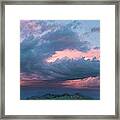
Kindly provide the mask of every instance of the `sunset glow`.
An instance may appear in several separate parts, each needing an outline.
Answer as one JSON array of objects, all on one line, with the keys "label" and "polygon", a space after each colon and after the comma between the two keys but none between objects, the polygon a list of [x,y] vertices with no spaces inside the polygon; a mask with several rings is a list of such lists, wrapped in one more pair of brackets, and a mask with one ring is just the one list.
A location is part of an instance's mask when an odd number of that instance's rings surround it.
[{"label": "sunset glow", "polygon": [[75,49],[66,49],[62,51],[56,51],[55,54],[50,57],[46,60],[48,63],[54,62],[58,59],[62,59],[62,58],[66,57],[70,59],[79,59],[84,57],[85,60],[90,59],[91,60],[96,57],[97,60],[101,59],[100,58],[100,50],[98,49],[92,49],[89,51],[85,52],[79,51]]},{"label": "sunset glow", "polygon": [[21,78],[20,82],[21,86],[31,86],[38,87],[36,86],[40,87],[47,86],[52,87],[56,87],[60,86],[66,88],[75,88],[79,89],[84,88],[95,88],[99,87],[100,84],[99,81],[100,83],[99,79],[101,79],[97,76],[98,77],[90,77],[81,79],[71,80],[67,80],[63,81],[59,80],[55,82],[51,82],[46,80],[40,80],[40,78],[37,78],[37,74],[35,78],[35,74],[33,75],[28,76],[26,75],[22,75]]},{"label": "sunset glow", "polygon": [[75,88],[79,88],[77,89],[84,88],[89,88],[94,87],[98,87],[100,83],[99,82],[99,77],[89,77],[87,78],[75,80],[67,80],[61,84],[65,86],[63,87]]}]

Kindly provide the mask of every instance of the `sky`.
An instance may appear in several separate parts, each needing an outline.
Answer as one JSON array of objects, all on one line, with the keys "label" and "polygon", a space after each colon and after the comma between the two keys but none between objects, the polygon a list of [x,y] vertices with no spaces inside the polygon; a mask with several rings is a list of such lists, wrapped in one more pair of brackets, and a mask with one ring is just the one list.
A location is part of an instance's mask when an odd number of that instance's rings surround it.
[{"label": "sky", "polygon": [[100,83],[100,21],[98,20],[21,20],[20,23],[20,70],[21,86],[32,86],[59,87],[74,88],[78,89],[83,88],[92,88],[99,87]]}]

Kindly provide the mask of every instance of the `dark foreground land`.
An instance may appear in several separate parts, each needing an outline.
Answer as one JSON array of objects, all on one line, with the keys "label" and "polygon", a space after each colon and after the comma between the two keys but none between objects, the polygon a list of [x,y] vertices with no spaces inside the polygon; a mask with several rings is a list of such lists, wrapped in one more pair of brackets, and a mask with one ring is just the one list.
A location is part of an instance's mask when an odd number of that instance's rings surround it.
[{"label": "dark foreground land", "polygon": [[52,88],[54,89],[48,88],[42,88],[26,87],[21,87],[20,94],[20,99],[23,100],[99,100],[100,98],[100,90],[99,88],[95,89],[79,89],[63,88]]},{"label": "dark foreground land", "polygon": [[92,100],[93,98],[88,97],[81,95],[78,93],[77,93],[73,95],[71,95],[66,93],[61,95],[53,94],[46,94],[42,96],[36,96],[28,97],[27,100],[42,100],[43,98],[43,100],[47,99],[48,101],[48,99],[53,100]]}]

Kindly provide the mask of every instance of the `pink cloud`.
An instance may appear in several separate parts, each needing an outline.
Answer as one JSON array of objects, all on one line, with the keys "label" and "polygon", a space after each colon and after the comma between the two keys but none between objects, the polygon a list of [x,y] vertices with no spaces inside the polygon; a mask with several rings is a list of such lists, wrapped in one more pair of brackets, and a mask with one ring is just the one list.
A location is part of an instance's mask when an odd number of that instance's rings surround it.
[{"label": "pink cloud", "polygon": [[20,82],[20,86],[43,86],[41,85],[45,82],[44,81],[40,80],[27,80],[29,79],[25,80],[21,79]]},{"label": "pink cloud", "polygon": [[22,73],[20,77],[20,85],[23,86],[31,86],[38,87],[36,86],[41,87],[52,87],[50,88],[60,87],[75,88],[79,89],[84,88],[95,88],[100,86],[100,81],[99,79],[101,78],[97,77],[90,77],[82,79],[71,80],[61,81],[55,81],[53,82],[44,80],[43,81],[41,77],[37,77],[39,76],[35,74],[27,75]]},{"label": "pink cloud", "polygon": [[100,82],[99,77],[88,77],[88,78],[73,80],[68,80],[62,83],[61,83],[64,87],[73,88],[79,88],[77,89],[84,88],[92,88],[99,87],[100,86]]},{"label": "pink cloud", "polygon": [[39,85],[43,83],[43,80],[41,79],[45,79],[41,76],[36,75],[38,74],[31,74],[29,75],[22,73],[20,75],[20,85],[23,86],[31,86],[35,85],[33,86]]},{"label": "pink cloud", "polygon": [[56,51],[55,54],[54,54],[46,60],[48,63],[54,62],[58,59],[62,59],[62,58],[66,57],[70,59],[79,59],[84,57],[85,60],[89,59],[92,60],[95,56],[97,60],[98,59],[99,61],[100,57],[100,50],[98,49],[92,49],[86,52],[79,51],[75,49],[66,49],[62,51]]},{"label": "pink cloud", "polygon": [[23,20],[22,22],[21,20],[21,26],[22,28],[26,28],[27,30],[32,31],[40,30],[41,28],[41,26],[36,23],[37,22],[30,20],[32,21],[27,20]]}]

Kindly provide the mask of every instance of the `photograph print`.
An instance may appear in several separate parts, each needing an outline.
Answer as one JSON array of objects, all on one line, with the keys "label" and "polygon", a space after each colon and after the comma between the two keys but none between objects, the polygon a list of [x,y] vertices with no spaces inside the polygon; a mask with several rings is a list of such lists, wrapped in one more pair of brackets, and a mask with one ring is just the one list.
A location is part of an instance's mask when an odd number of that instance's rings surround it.
[{"label": "photograph print", "polygon": [[20,20],[20,100],[100,100],[100,20]]}]

